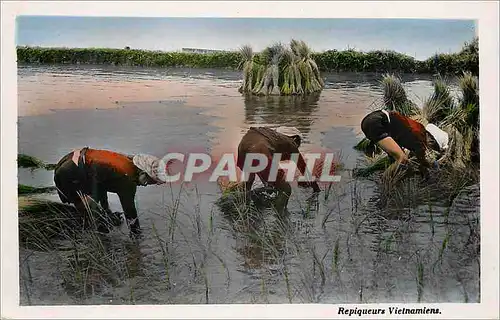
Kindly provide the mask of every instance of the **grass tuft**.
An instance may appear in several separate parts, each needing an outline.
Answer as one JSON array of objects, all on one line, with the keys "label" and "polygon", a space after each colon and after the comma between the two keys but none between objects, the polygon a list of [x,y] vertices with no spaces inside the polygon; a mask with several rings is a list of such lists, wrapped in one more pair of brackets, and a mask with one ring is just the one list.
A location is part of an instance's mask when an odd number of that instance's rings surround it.
[{"label": "grass tuft", "polygon": [[17,162],[18,164],[18,168],[29,168],[34,170],[36,169],[40,169],[53,170],[55,166],[55,164],[48,164],[39,159],[35,157],[24,154],[18,154]]}]

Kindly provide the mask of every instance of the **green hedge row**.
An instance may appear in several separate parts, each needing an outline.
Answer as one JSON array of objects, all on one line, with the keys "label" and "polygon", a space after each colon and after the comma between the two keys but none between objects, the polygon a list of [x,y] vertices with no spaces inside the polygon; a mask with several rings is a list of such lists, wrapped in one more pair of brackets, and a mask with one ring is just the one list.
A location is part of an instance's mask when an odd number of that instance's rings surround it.
[{"label": "green hedge row", "polygon": [[[67,48],[17,47],[17,54],[18,64],[77,64],[170,67],[215,68],[238,69],[243,58],[239,52],[226,52],[205,54],[195,53],[150,51],[129,49],[111,49],[89,48],[81,49]],[[392,51],[377,51],[363,52],[352,50],[339,51],[333,50],[313,54],[313,58],[316,62],[320,71],[375,72],[428,73],[453,74],[461,74],[466,70],[478,76],[479,69],[478,38],[469,43],[466,43],[460,52],[451,54],[438,54],[426,60],[420,61],[406,55]]]}]

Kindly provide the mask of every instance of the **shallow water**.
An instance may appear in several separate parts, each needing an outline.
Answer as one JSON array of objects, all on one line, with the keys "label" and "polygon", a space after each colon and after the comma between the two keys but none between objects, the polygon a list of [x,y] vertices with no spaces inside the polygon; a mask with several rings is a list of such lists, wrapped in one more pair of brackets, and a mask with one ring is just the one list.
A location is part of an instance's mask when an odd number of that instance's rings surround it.
[{"label": "shallow water", "polygon": [[[389,219],[380,214],[371,200],[377,193],[374,182],[352,180],[349,172],[364,157],[352,148],[360,138],[359,122],[375,100],[380,100],[379,74],[326,74],[326,89],[317,97],[292,101],[286,98],[244,98],[238,93],[239,73],[219,70],[163,69],[74,66],[51,67],[21,66],[18,72],[19,108],[19,151],[53,164],[72,149],[83,145],[133,154],[141,151],[161,157],[169,151],[206,150],[216,156],[223,152],[234,152],[241,137],[252,124],[294,125],[304,133],[303,151],[320,147],[341,152],[344,167],[341,181],[319,195],[317,207],[307,205],[311,190],[294,189],[289,205],[290,217],[282,222],[266,209],[261,219],[242,218],[237,221],[228,218],[227,203],[216,204],[221,195],[216,184],[207,182],[194,185],[151,186],[138,188],[137,205],[145,237],[137,245],[129,240],[124,225],[103,238],[106,254],[114,257],[115,281],[95,283],[78,295],[63,284],[63,276],[69,260],[59,253],[42,253],[20,248],[21,278],[21,304],[74,304],[263,303],[314,302],[318,303],[375,302],[474,302],[479,301],[479,259],[465,253],[472,222],[479,214],[477,193],[469,205],[459,204],[448,212],[438,204],[420,204],[401,211],[397,219]],[[418,103],[431,93],[431,83],[427,77],[404,76],[411,99]],[[53,185],[52,172],[19,170],[19,182],[31,185]],[[110,195],[111,208],[121,212],[118,197]]]}]

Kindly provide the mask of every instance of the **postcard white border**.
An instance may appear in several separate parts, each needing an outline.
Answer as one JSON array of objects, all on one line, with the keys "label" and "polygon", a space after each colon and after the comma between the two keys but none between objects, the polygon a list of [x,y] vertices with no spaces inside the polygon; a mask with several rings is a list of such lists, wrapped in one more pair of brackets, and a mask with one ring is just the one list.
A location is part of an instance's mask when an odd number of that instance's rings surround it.
[{"label": "postcard white border", "polygon": [[[80,2],[64,1],[10,1],[1,3],[2,18],[1,57],[1,109],[1,237],[1,318],[36,319],[46,318],[61,319],[88,319],[97,318],[104,319],[215,318],[285,318],[289,319],[308,318],[336,319],[342,317],[337,314],[338,306],[326,304],[238,305],[105,306],[19,307],[17,211],[17,79],[15,41],[15,15],[71,15],[116,16],[227,17],[286,17],[335,18],[403,18],[474,19],[478,21],[480,51],[481,147],[481,304],[405,304],[404,307],[438,307],[442,312],[439,318],[454,319],[498,318],[499,314],[499,210],[498,199],[499,189],[498,132],[499,106],[499,45],[498,18],[499,6],[497,1],[370,1],[294,2],[280,1],[272,2],[258,1],[254,2],[232,1],[228,2],[188,1],[166,2],[148,1],[84,1]],[[393,304],[352,304],[348,307],[375,308],[403,305]],[[420,315],[407,318],[426,318]],[[362,318],[383,318],[374,316]],[[436,314],[429,318],[437,319]]]}]

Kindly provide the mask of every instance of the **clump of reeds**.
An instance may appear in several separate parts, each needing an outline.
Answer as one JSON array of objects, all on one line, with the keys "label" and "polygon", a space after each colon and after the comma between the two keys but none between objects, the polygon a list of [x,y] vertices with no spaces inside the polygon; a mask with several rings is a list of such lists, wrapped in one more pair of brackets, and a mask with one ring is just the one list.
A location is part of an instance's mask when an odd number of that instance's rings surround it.
[{"label": "clump of reeds", "polygon": [[449,88],[445,81],[440,78],[434,80],[433,87],[434,85],[434,91],[432,95],[425,101],[421,111],[419,119],[414,120],[420,120],[421,123],[425,125],[428,123],[432,123],[439,126],[449,114],[453,111],[454,105],[454,101]]},{"label": "clump of reeds", "polygon": [[74,206],[64,204],[57,202],[46,200],[20,197],[18,207],[19,212],[18,216],[19,236],[20,244],[40,250],[51,248],[53,244],[51,239],[65,233],[69,233],[80,228],[83,218],[78,212]]},{"label": "clump of reeds", "polygon": [[445,155],[447,162],[456,167],[463,168],[474,162],[478,162],[479,150],[479,95],[478,78],[467,72],[459,78],[460,97],[457,104],[453,107],[452,111],[442,122],[443,130],[447,131],[450,136],[449,147]]},{"label": "clump of reeds", "polygon": [[306,95],[320,92],[324,87],[324,82],[321,77],[319,69],[312,56],[312,51],[304,41],[291,40],[289,48],[280,43],[276,43],[266,48],[258,54],[254,53],[251,47],[247,45],[243,46],[240,50],[242,61],[241,65],[243,72],[243,81],[239,91],[244,94],[265,95]]},{"label": "clump of reeds", "polygon": [[401,82],[400,78],[394,75],[390,74],[385,74],[382,78],[381,83],[383,90],[383,108],[388,111],[395,111],[400,113],[405,116],[410,116],[414,115],[418,113],[418,108],[415,103],[408,99],[406,92]]},{"label": "clump of reeds", "polygon": [[97,226],[112,221],[104,221],[92,203],[86,203],[84,212],[80,212],[74,206],[48,200],[23,197],[19,198],[19,239],[20,245],[28,249],[46,252],[54,259],[58,261],[58,270],[63,280],[63,286],[70,293],[78,297],[85,297],[93,295],[100,289],[115,284],[126,275],[128,271],[126,258],[120,255],[123,250],[116,250],[110,247],[111,242],[106,241],[107,237],[97,230]]},{"label": "clump of reeds", "polygon": [[18,154],[17,162],[19,168],[42,169],[51,170],[53,170],[55,166],[55,164],[49,164],[35,157],[24,154]]},{"label": "clump of reeds", "polygon": [[[19,168],[28,168],[32,170],[40,169],[51,170],[55,169],[55,164],[48,164],[41,160],[35,157],[24,154],[18,154],[17,163]],[[57,189],[54,187],[36,187],[20,184],[18,184],[18,194],[21,195],[43,193],[47,193],[55,191]]]},{"label": "clump of reeds", "polygon": [[358,168],[354,171],[354,175],[358,177],[370,177],[373,173],[386,170],[392,163],[392,159],[385,154],[376,154],[370,157],[366,157],[365,159],[367,163],[366,167]]},{"label": "clump of reeds", "polygon": [[[25,196],[19,197],[18,210],[19,238],[23,240],[22,243],[33,245],[41,249],[45,246],[50,247],[51,238],[59,238],[63,236],[73,235],[84,230],[97,230],[100,232],[109,232],[113,226],[118,226],[122,223],[118,218],[105,211],[98,204],[88,197],[82,197],[82,207],[79,211],[75,206],[45,199]],[[43,245],[37,243],[41,241]]]}]

